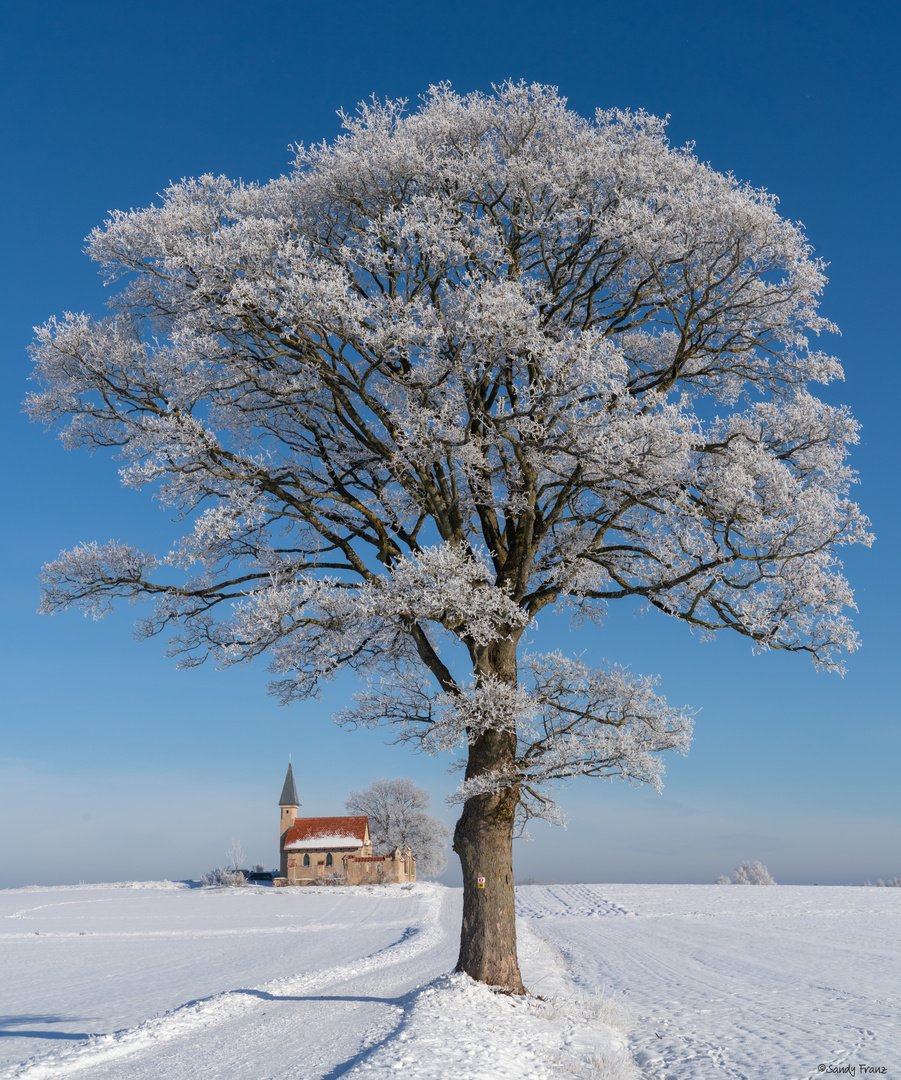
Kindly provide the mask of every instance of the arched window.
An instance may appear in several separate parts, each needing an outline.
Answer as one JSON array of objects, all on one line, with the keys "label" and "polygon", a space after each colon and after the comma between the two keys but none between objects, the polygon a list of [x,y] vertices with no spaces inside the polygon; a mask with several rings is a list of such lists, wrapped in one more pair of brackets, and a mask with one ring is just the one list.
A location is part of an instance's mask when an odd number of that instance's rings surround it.
[{"label": "arched window", "polygon": [[309,854],[305,854],[303,858],[303,867],[310,867],[310,858]]},{"label": "arched window", "polygon": [[333,866],[333,858],[331,853],[326,854],[326,866]]}]

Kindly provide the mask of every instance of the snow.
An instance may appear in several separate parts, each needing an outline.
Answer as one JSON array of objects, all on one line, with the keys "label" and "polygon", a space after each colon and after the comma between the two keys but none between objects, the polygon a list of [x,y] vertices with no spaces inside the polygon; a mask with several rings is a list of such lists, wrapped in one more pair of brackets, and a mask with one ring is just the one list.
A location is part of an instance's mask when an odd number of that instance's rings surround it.
[{"label": "snow", "polygon": [[521,965],[533,998],[500,996],[452,971],[458,946],[461,892],[436,885],[350,888],[201,888],[155,881],[0,891],[0,1078],[84,1077],[88,1080],[156,1080],[164,1076],[220,1077],[236,1080],[412,1077],[416,1080],[541,1080],[553,1077],[666,1080],[721,1077],[775,1080],[829,1075],[829,1068],[896,1068],[901,1059],[901,890],[868,888],[605,885],[534,885],[517,888]]},{"label": "snow", "polygon": [[537,932],[560,948],[577,990],[606,984],[622,991],[638,1022],[629,1045],[645,1077],[701,1080],[714,1076],[788,1080],[819,1075],[818,1066],[854,1065],[885,1066],[896,1074],[901,1060],[901,890],[855,887],[777,886],[563,885],[519,888],[517,895],[518,912]]},{"label": "snow", "polygon": [[336,835],[324,835],[297,840],[285,844],[285,850],[297,850],[301,849],[322,850],[333,848],[347,847],[357,849],[361,847],[362,843],[361,838],[352,836],[334,834]]}]

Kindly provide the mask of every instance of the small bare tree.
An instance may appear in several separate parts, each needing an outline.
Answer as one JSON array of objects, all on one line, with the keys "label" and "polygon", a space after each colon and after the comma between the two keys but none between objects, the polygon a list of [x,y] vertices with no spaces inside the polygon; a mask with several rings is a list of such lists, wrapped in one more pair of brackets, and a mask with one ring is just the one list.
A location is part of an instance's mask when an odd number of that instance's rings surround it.
[{"label": "small bare tree", "polygon": [[552,87],[506,84],[487,97],[434,86],[415,113],[397,101],[365,103],[333,144],[299,148],[293,174],[259,187],[208,175],[171,186],[158,207],[116,214],[90,236],[89,250],[111,279],[126,280],[107,319],[70,314],[41,328],[34,354],[42,387],[28,402],[33,418],[65,426],[66,445],[116,449],[127,485],[156,484],[159,499],[195,527],[161,558],[121,542],[81,545],[44,568],[44,611],[80,606],[102,617],[116,598],[157,600],[140,634],[171,632],[170,650],[190,666],[212,655],[225,665],[269,655],[282,702],[305,699],[343,668],[359,673],[364,686],[345,722],[393,725],[400,736],[431,752],[462,751],[464,772],[454,846],[463,868],[464,908],[459,968],[479,980],[522,991],[515,946],[512,843],[518,819],[554,815],[552,787],[573,777],[616,777],[660,786],[663,750],[687,750],[691,713],[668,707],[649,679],[611,665],[521,651],[524,631],[548,609],[600,616],[609,602],[636,599],[708,636],[728,628],[756,647],[805,652],[827,668],[856,640],[842,612],[852,599],[836,556],[842,545],[868,541],[865,520],[849,498],[845,454],[857,431],[847,411],[815,399],[808,384],[838,379],[841,365],[809,341],[832,327],[816,310],[825,277],[799,226],[778,217],[774,199],[666,144],[663,122],[641,111],[576,116]]},{"label": "small bare tree", "polygon": [[235,873],[239,870],[245,859],[244,849],[239,839],[232,839],[227,850],[227,859],[232,868]]}]

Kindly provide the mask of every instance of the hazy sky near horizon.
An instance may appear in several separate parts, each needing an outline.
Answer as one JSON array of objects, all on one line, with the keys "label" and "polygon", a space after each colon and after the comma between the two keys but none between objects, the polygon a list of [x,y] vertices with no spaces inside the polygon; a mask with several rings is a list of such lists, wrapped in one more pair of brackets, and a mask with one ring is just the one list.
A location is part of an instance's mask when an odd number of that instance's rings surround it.
[{"label": "hazy sky near horizon", "polygon": [[[196,876],[223,862],[231,838],[241,839],[249,861],[276,862],[279,793],[290,752],[305,815],[342,813],[346,794],[380,776],[409,776],[432,791],[435,812],[451,823],[449,765],[384,744],[385,733],[341,731],[329,718],[353,693],[353,679],[337,680],[322,700],[282,710],[265,692],[265,669],[176,671],[158,641],[137,645],[129,633],[136,611],[126,608],[98,624],[74,614],[37,616],[39,566],[82,540],[119,539],[166,550],[176,529],[145,493],[121,489],[112,459],[70,452],[22,415],[33,326],[67,309],[102,313],[106,291],[82,240],[111,210],[150,205],[170,181],[207,172],[264,181],[289,169],[291,143],[332,139],[340,130],[337,115],[371,94],[415,100],[429,85],[447,79],[462,93],[513,78],[555,84],[583,116],[613,105],[669,114],[672,143],[695,142],[699,158],[779,195],[783,215],[804,223],[812,245],[831,266],[822,310],[843,332],[826,345],[846,363],[846,382],[814,392],[849,405],[864,427],[852,463],[862,478],[855,494],[873,521],[877,545],[848,552],[845,568],[857,595],[863,649],[849,658],[846,678],[818,674],[801,656],[752,655],[746,641],[724,636],[707,645],[665,617],[614,607],[604,626],[572,630],[565,619],[546,619],[534,635],[541,645],[613,660],[656,675],[669,702],[698,708],[695,744],[687,758],[671,757],[663,794],[612,783],[577,784],[560,794],[570,822],[566,832],[539,825],[514,853],[519,878],[651,882],[709,882],[744,859],[762,859],[779,882],[847,883],[901,874],[897,660],[899,365],[893,314],[898,305],[899,10],[883,3],[714,2],[570,3],[563,16],[536,0],[432,6],[411,3],[311,5],[282,0],[72,4],[39,1],[7,7],[0,23],[2,84],[3,388],[3,714],[0,747],[0,886]],[[449,884],[460,879],[452,856]]]}]

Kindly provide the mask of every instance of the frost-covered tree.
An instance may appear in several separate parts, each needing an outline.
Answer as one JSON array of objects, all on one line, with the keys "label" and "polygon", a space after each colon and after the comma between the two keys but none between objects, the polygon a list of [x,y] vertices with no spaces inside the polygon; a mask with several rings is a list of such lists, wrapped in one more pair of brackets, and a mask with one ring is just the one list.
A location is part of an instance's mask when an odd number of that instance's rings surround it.
[{"label": "frost-covered tree", "polygon": [[450,832],[441,821],[427,813],[430,803],[430,796],[426,790],[418,787],[405,777],[389,780],[376,778],[367,790],[350,792],[344,808],[351,814],[368,816],[370,833],[374,851],[384,851],[409,845],[417,861],[417,877],[431,878],[440,876],[447,866],[446,850]]},{"label": "frost-covered tree", "polygon": [[[773,885],[777,884],[770,874],[766,866],[758,860],[753,862],[747,861],[742,862],[733,873],[731,883],[735,885]],[[721,879],[716,883],[729,883],[729,878]]]},{"label": "frost-covered tree", "polygon": [[212,656],[225,666],[268,655],[282,702],[306,698],[344,669],[362,681],[346,723],[387,724],[426,751],[462,751],[461,815],[453,838],[466,883],[459,967],[480,981],[522,990],[515,949],[512,838],[521,816],[554,814],[548,789],[573,777],[619,777],[660,786],[660,751],[687,749],[691,714],[667,706],[650,679],[612,665],[520,651],[525,630],[548,609],[598,617],[612,600],[640,601],[706,635],[728,628],[758,648],[805,652],[827,669],[856,641],[842,610],[852,602],[836,556],[842,545],[867,541],[866,522],[847,496],[846,446],[857,438],[850,413],[814,398],[808,384],[837,379],[842,368],[811,341],[832,326],[816,310],[825,275],[799,226],[778,216],[775,199],[667,144],[663,122],[641,111],[576,116],[552,87],[508,83],[489,95],[458,96],[446,84],[431,89],[418,109],[375,100],[344,119],[345,132],[332,143],[298,148],[292,173],[259,187],[209,175],[173,185],[153,208],[116,213],[89,237],[89,253],[122,288],[105,319],[70,313],[38,330],[33,418],[62,426],[65,445],[116,450],[126,485],[150,486],[190,531],[161,557],[121,542],[78,546],[44,568],[44,612],[76,606],[102,617],[117,598],[157,601],[140,634],[169,633],[171,651],[189,666]]},{"label": "frost-covered tree", "polygon": [[227,852],[228,863],[232,866],[233,873],[237,873],[245,858],[243,846],[240,840],[233,838],[230,842]]}]

